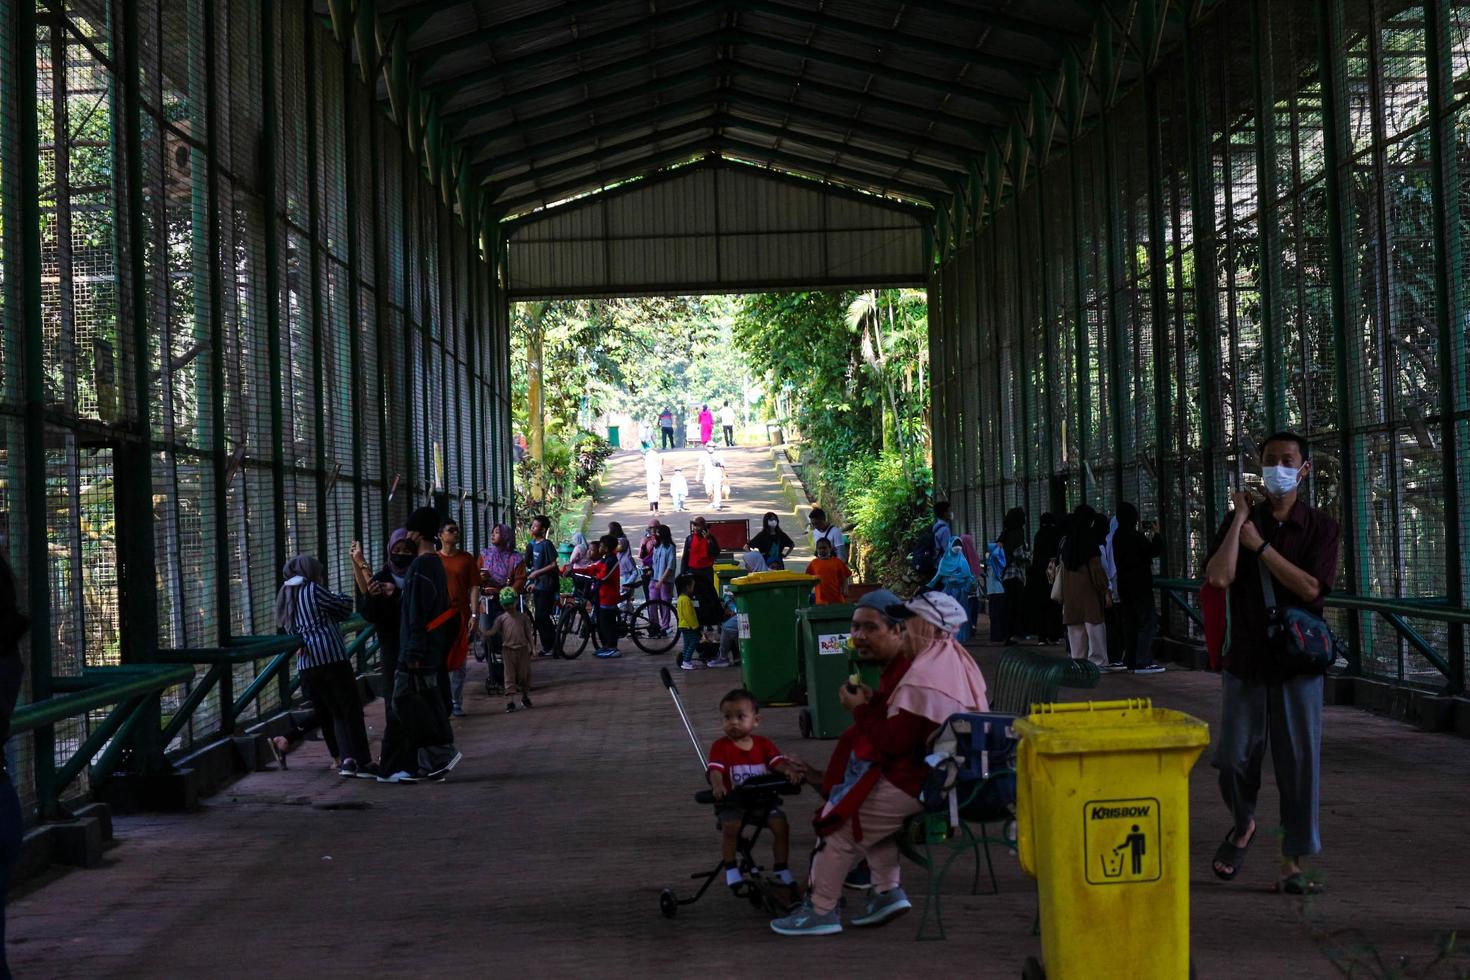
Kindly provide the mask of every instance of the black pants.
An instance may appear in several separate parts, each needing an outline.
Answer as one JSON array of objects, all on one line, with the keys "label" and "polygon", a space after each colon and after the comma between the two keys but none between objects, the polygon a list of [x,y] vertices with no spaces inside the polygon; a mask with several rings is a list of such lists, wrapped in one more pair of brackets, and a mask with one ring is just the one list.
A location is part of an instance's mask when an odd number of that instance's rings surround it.
[{"label": "black pants", "polygon": [[6,772],[0,768],[0,979],[9,980],[12,975],[5,956],[5,919],[4,908],[8,895],[8,886],[14,869],[19,859],[22,845],[23,817],[17,794]]},{"label": "black pants", "polygon": [[1157,631],[1158,619],[1157,612],[1151,598],[1141,601],[1124,601],[1117,607],[1122,628],[1122,660],[1131,669],[1154,666],[1155,662],[1153,651],[1153,642]]},{"label": "black pants", "polygon": [[987,594],[986,603],[990,626],[989,637],[992,642],[1002,642],[1008,637],[1009,621],[1009,597],[1005,592]]},{"label": "black pants", "polygon": [[403,741],[402,726],[393,707],[393,695],[398,656],[398,641],[395,635],[390,642],[380,636],[379,654],[380,658],[380,674],[383,686],[384,712],[384,730],[379,757],[380,761],[385,765],[387,760],[394,755]]},{"label": "black pants", "polygon": [[550,654],[555,651],[555,624],[552,618],[552,614],[558,595],[557,589],[539,588],[532,591],[534,618],[542,654]]},{"label": "black pants", "polygon": [[343,759],[350,758],[362,765],[368,764],[372,757],[366,731],[361,699],[352,664],[344,660],[306,669],[301,672],[301,685],[303,693],[311,700],[317,719],[323,731],[332,731],[337,751]]},{"label": "black pants", "polygon": [[437,671],[411,671],[400,669],[395,678],[395,687],[392,697],[393,709],[402,726],[403,739],[392,757],[385,756],[381,769],[389,774],[401,771],[416,773],[435,768],[453,754],[453,735],[444,701],[438,692]]},{"label": "black pants", "polygon": [[436,671],[438,690],[443,704],[445,715],[448,716],[453,707],[453,699],[450,682],[449,670],[446,664],[441,663]]},{"label": "black pants", "polygon": [[661,427],[661,449],[671,449],[675,448],[674,428],[670,427]]},{"label": "black pants", "polygon": [[1110,664],[1123,663],[1125,655],[1125,625],[1120,604],[1115,604],[1106,608],[1104,622],[1107,638],[1107,659]]},{"label": "black pants", "polygon": [[1004,625],[1004,634],[1000,639],[1005,640],[1016,638],[1023,633],[1022,618],[1025,584],[1022,580],[1016,579],[1003,581],[1005,596],[1006,621]]},{"label": "black pants", "polygon": [[725,425],[723,428],[725,443],[728,446],[733,446],[733,426]]},{"label": "black pants", "polygon": [[722,625],[724,618],[724,611],[717,588],[715,575],[713,567],[706,568],[689,568],[688,573],[694,578],[694,599],[700,624],[705,627]]},{"label": "black pants", "polygon": [[618,640],[616,626],[618,611],[615,606],[607,607],[599,605],[596,616],[597,636],[600,648],[606,650],[616,649]]}]

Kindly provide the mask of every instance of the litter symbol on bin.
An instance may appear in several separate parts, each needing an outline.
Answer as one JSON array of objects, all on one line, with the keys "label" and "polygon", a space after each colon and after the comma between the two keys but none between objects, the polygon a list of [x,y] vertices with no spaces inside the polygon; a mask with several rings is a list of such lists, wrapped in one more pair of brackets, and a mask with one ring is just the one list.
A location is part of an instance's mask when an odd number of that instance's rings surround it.
[{"label": "litter symbol on bin", "polygon": [[1083,808],[1085,876],[1088,883],[1097,885],[1139,883],[1159,880],[1162,870],[1159,801],[1153,797],[1121,800],[1096,800],[1087,802]]}]

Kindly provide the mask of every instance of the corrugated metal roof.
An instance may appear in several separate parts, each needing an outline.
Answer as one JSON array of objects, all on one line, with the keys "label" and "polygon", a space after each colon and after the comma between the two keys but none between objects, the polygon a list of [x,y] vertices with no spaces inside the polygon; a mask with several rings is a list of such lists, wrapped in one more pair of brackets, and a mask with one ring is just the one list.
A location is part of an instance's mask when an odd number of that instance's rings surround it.
[{"label": "corrugated metal roof", "polygon": [[672,170],[513,221],[508,240],[509,296],[513,300],[575,295],[627,295],[732,292],[754,289],[791,289],[841,285],[921,285],[924,281],[924,220],[917,209],[742,164],[714,159]]},{"label": "corrugated metal roof", "polygon": [[[637,157],[631,139],[707,117],[713,148],[736,155],[766,150],[772,167],[817,174],[834,184],[926,199],[949,191],[944,172],[960,173],[1011,127],[1039,83],[1051,85],[1067,48],[1088,44],[1099,6],[1087,0],[712,0],[380,0],[377,7],[386,26],[403,31],[419,83],[440,100],[441,117],[499,203],[520,207],[542,187],[547,201],[579,178],[589,190]],[[655,140],[645,148],[650,169],[665,165],[669,141]],[[911,157],[911,168],[894,163]]]}]

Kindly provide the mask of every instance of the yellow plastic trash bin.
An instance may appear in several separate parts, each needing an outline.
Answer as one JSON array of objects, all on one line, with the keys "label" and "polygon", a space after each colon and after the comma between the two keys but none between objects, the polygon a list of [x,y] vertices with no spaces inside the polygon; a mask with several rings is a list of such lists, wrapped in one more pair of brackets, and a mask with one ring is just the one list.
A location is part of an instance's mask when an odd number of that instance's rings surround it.
[{"label": "yellow plastic trash bin", "polygon": [[1181,980],[1190,975],[1188,775],[1209,738],[1207,724],[1182,712],[1152,707],[1148,699],[1038,705],[1030,716],[1018,719],[1017,804],[1018,850],[1023,869],[1038,880],[1044,972],[1033,960],[1024,975],[1061,980],[1098,977]]}]

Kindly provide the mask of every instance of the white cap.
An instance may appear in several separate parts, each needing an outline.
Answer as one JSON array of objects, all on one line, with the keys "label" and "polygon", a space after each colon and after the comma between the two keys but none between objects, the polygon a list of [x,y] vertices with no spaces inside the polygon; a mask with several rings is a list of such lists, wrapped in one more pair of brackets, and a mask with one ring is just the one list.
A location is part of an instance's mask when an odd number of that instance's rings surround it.
[{"label": "white cap", "polygon": [[917,616],[939,629],[949,633],[958,632],[969,620],[968,612],[958,600],[943,592],[932,591],[921,593],[904,603],[889,606],[887,611],[890,616],[901,619]]}]

